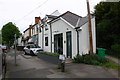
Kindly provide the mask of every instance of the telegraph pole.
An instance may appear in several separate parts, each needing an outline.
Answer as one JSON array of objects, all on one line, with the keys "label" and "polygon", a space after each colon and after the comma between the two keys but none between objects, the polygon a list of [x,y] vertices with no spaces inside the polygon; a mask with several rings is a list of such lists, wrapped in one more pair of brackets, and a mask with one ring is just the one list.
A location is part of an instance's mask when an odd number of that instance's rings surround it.
[{"label": "telegraph pole", "polygon": [[88,25],[89,33],[89,37],[90,49],[90,54],[93,54],[93,48],[92,35],[91,22],[90,13],[89,0],[87,0],[87,5],[88,17]]}]

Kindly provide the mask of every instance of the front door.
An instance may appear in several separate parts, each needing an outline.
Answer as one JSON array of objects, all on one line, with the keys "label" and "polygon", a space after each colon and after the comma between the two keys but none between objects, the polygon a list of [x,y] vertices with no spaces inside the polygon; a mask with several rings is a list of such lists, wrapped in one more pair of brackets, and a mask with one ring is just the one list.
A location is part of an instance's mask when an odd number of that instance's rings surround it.
[{"label": "front door", "polygon": [[67,54],[67,58],[72,58],[72,42],[71,38],[72,40],[71,35],[71,31],[67,32],[66,33],[66,46],[67,44],[66,48]]},{"label": "front door", "polygon": [[62,34],[58,34],[54,35],[54,52],[56,53],[63,54],[63,34],[61,33]]}]

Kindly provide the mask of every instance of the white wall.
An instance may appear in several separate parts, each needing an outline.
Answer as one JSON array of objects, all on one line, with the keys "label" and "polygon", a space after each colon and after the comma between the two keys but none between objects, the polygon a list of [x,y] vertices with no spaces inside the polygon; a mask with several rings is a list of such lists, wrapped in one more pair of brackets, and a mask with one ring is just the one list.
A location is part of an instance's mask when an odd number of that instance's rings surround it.
[{"label": "white wall", "polygon": [[[50,25],[44,26],[49,29],[47,30],[46,31],[44,27],[44,51],[51,52],[51,42],[50,29]],[[48,46],[45,46],[45,37],[48,37]]]},{"label": "white wall", "polygon": [[24,38],[27,38],[25,37],[29,36],[29,28],[24,34]]},{"label": "white wall", "polygon": [[96,53],[96,32],[95,21],[95,17],[91,19],[92,31],[93,44],[93,52]]},{"label": "white wall", "polygon": [[[84,24],[82,27],[82,29],[83,30],[79,31],[79,50],[80,54],[79,52],[80,55],[84,54],[89,53],[90,47],[89,43],[90,45],[89,40],[89,34],[88,27],[88,23]],[[91,25],[92,29],[92,33],[93,45],[93,52],[96,53],[96,37],[95,24],[95,18],[93,18],[91,19],[91,23],[92,27]]]},{"label": "white wall", "polygon": [[43,48],[42,45],[42,32],[40,33],[38,33],[38,47],[39,45],[42,49]]},{"label": "white wall", "polygon": [[[57,34],[63,33],[63,44],[62,42],[63,46],[63,53],[66,57],[66,32],[71,31],[72,35],[71,38],[72,36],[72,58],[74,58],[77,54],[77,33],[73,27],[72,29],[72,26],[66,22],[65,22],[63,18],[62,20],[60,19],[56,21],[51,24],[52,28],[52,52],[54,52],[54,35]],[[90,48],[89,45],[89,34],[88,27],[88,23],[87,23],[82,26],[82,30],[80,31],[79,32],[79,53],[80,55],[88,53]],[[51,42],[50,29],[50,25],[47,25],[48,29],[46,32],[45,29],[40,33],[39,34],[39,44],[37,45],[41,46],[44,50],[45,51],[50,52],[51,50]],[[96,53],[96,37],[95,33],[96,35],[95,26],[95,18],[92,18],[91,22],[92,26],[92,30],[93,44],[93,52]],[[45,37],[48,37],[48,46],[45,46]],[[42,38],[42,34],[44,31],[44,42],[41,40],[43,40]],[[44,45],[44,49],[42,46]]]},{"label": "white wall", "polygon": [[18,37],[18,46],[22,46],[22,41],[21,43],[22,37],[21,35],[19,39]]},{"label": "white wall", "polygon": [[[52,42],[54,42],[54,35],[57,34],[63,33],[63,53],[66,57],[66,32],[71,31],[72,35],[72,59],[77,53],[77,45],[76,47],[77,43],[77,37],[76,39],[77,35],[76,36],[77,32],[76,33],[75,29],[73,29],[69,24],[65,24],[67,23],[62,20],[57,20],[56,22],[52,23]],[[54,52],[54,44],[52,44],[52,52]],[[57,31],[57,32],[56,33],[56,31]],[[64,44],[64,42],[65,42],[65,43]]]},{"label": "white wall", "polygon": [[83,30],[79,31],[79,54],[82,55],[88,53],[89,49],[89,42],[88,29],[88,24],[84,24],[82,27],[82,29]]}]

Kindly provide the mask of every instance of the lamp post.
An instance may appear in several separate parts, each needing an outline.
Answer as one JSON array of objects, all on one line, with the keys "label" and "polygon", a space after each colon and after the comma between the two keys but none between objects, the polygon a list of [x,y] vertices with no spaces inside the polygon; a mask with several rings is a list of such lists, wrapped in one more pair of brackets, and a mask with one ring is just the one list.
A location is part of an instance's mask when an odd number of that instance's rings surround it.
[{"label": "lamp post", "polygon": [[16,34],[14,35],[15,39],[15,66],[16,64]]}]

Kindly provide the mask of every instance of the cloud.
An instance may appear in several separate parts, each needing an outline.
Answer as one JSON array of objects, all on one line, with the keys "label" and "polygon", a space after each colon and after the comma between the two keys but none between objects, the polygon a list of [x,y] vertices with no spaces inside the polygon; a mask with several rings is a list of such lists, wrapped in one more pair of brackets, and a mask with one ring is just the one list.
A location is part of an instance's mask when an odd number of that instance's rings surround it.
[{"label": "cloud", "polygon": [[[56,10],[59,10],[61,14],[62,13],[63,13],[67,11],[70,11],[77,14],[81,16],[85,16],[87,15],[86,0],[48,0],[44,5],[39,8],[35,8],[39,6],[47,0],[0,0],[0,27],[7,23],[7,22],[11,21],[17,25],[21,31],[21,32],[27,28],[28,28],[31,23],[34,24],[34,17],[39,16],[43,18],[46,14],[50,14]],[[93,12],[93,8],[95,4],[96,4],[101,0],[90,0],[90,7]],[[29,12],[33,11],[32,12],[32,13]]]}]

